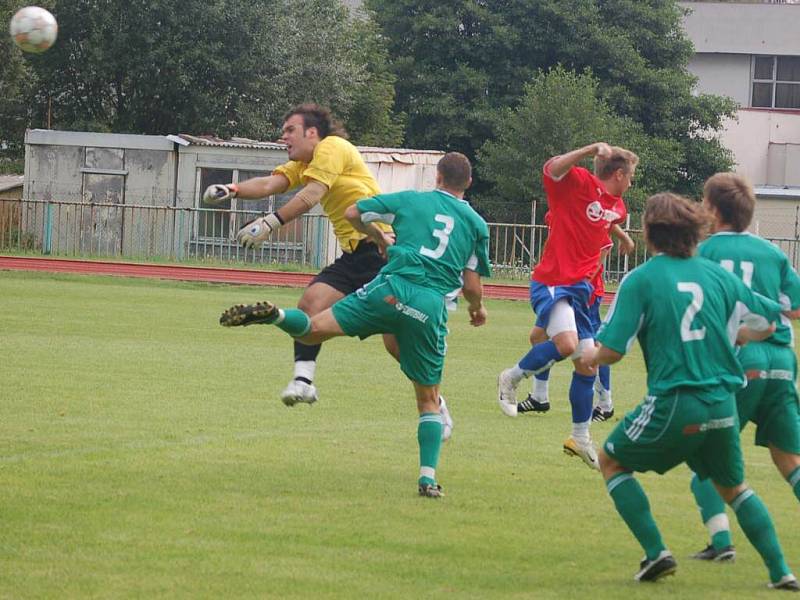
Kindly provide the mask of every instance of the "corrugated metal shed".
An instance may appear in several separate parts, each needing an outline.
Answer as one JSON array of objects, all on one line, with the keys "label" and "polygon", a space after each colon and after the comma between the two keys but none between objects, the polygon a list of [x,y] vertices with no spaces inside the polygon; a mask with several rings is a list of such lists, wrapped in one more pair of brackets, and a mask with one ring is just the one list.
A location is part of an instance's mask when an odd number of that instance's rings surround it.
[{"label": "corrugated metal shed", "polygon": [[24,181],[24,175],[0,175],[0,193],[8,191],[17,188],[22,188]]}]

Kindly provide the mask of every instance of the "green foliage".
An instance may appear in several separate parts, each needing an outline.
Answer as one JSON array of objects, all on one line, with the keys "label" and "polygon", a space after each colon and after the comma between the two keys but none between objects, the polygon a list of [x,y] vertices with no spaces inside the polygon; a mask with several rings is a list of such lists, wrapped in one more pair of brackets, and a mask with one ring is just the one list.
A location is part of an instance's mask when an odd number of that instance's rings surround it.
[{"label": "green foliage", "polygon": [[[617,127],[620,145],[640,148],[642,157],[655,160],[657,164],[643,164],[639,178],[645,190],[668,184],[673,191],[691,195],[699,192],[698,183],[714,172],[731,168],[731,158],[714,137],[723,117],[732,115],[735,107],[731,101],[712,96],[692,96],[693,77],[686,68],[693,50],[681,27],[682,8],[672,0],[607,0],[599,3],[582,0],[456,0],[447,3],[413,0],[367,0],[388,39],[393,68],[397,74],[397,109],[407,114],[406,138],[411,145],[460,150],[473,157],[489,155],[477,152],[487,140],[509,137],[504,131],[507,119],[530,92],[529,83],[557,66],[575,73],[591,72],[598,82],[595,95],[606,109],[601,121],[622,120]],[[582,110],[580,119],[574,116],[552,125],[554,138],[541,138],[517,145],[532,156],[546,156],[545,148],[571,149],[552,141],[584,140],[599,128],[589,110]],[[503,190],[489,188],[505,178],[506,173],[495,173],[486,165],[479,165],[476,192],[485,198],[496,197],[508,202],[520,201],[522,191],[531,194],[529,183],[502,185]],[[557,96],[551,99],[539,98],[537,110],[557,111],[564,98]]]},{"label": "green foliage", "polygon": [[[0,57],[4,57],[0,61],[0,172],[12,172],[21,173],[21,170],[13,170],[16,166],[9,166],[3,159],[20,157],[23,151],[25,130],[35,119],[35,113],[28,101],[37,84],[37,78],[31,66],[39,57],[32,56],[26,60],[14,44],[10,36],[6,34],[6,27],[12,16],[21,6],[16,0],[0,0]],[[47,7],[47,3],[40,3],[42,7]]]},{"label": "green foliage", "polygon": [[[19,93],[31,108],[26,112],[0,97],[0,110],[15,115],[22,125],[43,126],[48,105],[52,105],[52,128],[154,134],[186,132],[267,139],[274,137],[286,110],[299,102],[316,101],[331,107],[363,140],[399,142],[400,122],[391,117],[393,75],[385,68],[385,50],[375,28],[352,22],[348,12],[337,0],[311,0],[302,3],[289,0],[185,0],[178,5],[170,0],[57,0],[52,8],[61,29],[55,47],[38,57],[25,56],[25,62],[41,83]],[[23,62],[20,51],[9,48],[12,61]]]},{"label": "green foliage", "polygon": [[[542,166],[549,157],[601,140],[629,148],[640,156],[641,163],[636,175],[636,184],[625,196],[632,212],[642,205],[648,194],[673,187],[677,179],[675,169],[670,167],[680,158],[681,147],[676,143],[647,135],[640,124],[629,118],[617,116],[599,93],[600,82],[590,73],[577,74],[559,67],[547,73],[541,73],[525,86],[524,94],[517,108],[504,110],[498,119],[497,136],[486,142],[478,154],[479,173],[492,184],[490,193],[481,194],[477,202],[493,214],[505,211],[504,220],[527,220],[530,214],[530,203],[534,200],[543,201]],[[542,203],[536,219],[540,221],[546,206]]]}]

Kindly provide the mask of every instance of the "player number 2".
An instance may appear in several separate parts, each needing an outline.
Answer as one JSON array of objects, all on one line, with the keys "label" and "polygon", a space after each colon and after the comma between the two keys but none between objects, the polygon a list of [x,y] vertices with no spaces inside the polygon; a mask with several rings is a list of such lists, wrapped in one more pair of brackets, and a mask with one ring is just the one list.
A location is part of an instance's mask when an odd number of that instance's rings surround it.
[{"label": "player number 2", "polygon": [[454,227],[454,219],[449,215],[435,214],[434,220],[445,225],[443,229],[435,229],[433,232],[434,237],[438,238],[439,244],[435,249],[431,249],[424,246],[420,247],[420,253],[425,256],[436,259],[440,258],[444,253],[449,242],[449,237]]},{"label": "player number 2", "polygon": [[677,291],[690,293],[692,296],[692,300],[685,312],[681,321],[680,330],[681,338],[683,342],[702,340],[706,334],[706,328],[692,329],[691,326],[694,318],[701,309],[703,304],[704,298],[703,291],[699,284],[690,282],[677,282]]},{"label": "player number 2", "polygon": [[[739,269],[741,273],[741,277],[743,282],[748,288],[752,288],[752,281],[754,270],[754,263],[749,261],[739,261]],[[720,261],[720,265],[726,270],[732,273],[735,273],[734,264],[733,260],[726,259]]]}]

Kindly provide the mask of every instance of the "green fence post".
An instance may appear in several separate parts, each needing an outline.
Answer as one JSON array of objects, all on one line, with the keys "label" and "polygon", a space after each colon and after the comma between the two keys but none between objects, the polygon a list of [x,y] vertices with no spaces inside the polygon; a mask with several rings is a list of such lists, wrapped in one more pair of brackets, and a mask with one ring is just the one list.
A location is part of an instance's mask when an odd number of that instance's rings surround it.
[{"label": "green fence post", "polygon": [[48,202],[45,207],[45,221],[44,226],[43,249],[43,253],[48,256],[51,252],[52,246],[52,211],[52,205]]}]

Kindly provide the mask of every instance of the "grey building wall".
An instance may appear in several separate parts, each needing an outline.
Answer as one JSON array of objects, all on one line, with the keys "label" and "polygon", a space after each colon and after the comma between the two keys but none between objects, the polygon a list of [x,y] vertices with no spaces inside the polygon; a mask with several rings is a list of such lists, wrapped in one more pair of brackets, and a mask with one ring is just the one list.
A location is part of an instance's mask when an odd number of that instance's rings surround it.
[{"label": "grey building wall", "polygon": [[798,54],[798,37],[797,32],[800,21],[800,4],[754,4],[703,2],[681,2],[680,6],[689,9],[690,13],[684,20],[684,27],[687,34],[694,44],[697,53],[720,53],[794,55]]},{"label": "grey building wall", "polygon": [[702,92],[730,97],[743,106],[747,106],[750,99],[750,81],[751,59],[749,55],[735,54],[706,53],[694,55],[688,65],[689,71],[700,79]]}]

